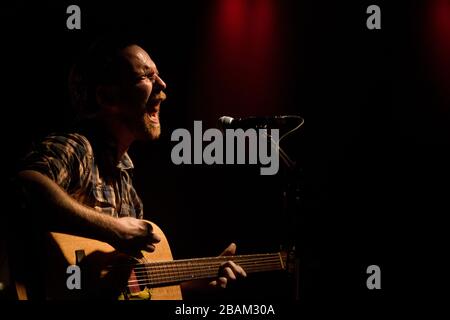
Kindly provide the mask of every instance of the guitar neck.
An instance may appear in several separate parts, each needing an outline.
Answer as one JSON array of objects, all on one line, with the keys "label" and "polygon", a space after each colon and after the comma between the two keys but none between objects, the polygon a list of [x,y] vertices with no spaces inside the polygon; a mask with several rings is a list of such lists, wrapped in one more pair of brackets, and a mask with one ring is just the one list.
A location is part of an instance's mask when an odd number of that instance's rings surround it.
[{"label": "guitar neck", "polygon": [[218,276],[220,266],[227,261],[232,261],[242,266],[247,273],[281,270],[286,269],[286,253],[279,252],[277,253],[227,256],[178,260],[171,261],[137,264],[134,269],[137,279],[136,284],[144,284],[150,287],[155,287],[172,284],[180,283],[185,281],[201,279],[214,278]]}]

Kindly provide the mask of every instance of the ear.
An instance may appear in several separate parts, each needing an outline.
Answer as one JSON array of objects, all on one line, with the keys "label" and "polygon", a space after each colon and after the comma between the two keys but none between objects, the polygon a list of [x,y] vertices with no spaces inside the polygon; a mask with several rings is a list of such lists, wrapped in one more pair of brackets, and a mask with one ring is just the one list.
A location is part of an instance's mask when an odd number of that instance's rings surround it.
[{"label": "ear", "polygon": [[105,109],[105,108],[113,110],[115,110],[118,104],[118,99],[119,101],[117,88],[114,86],[111,86],[101,85],[97,87],[96,92],[96,100],[101,109]]}]

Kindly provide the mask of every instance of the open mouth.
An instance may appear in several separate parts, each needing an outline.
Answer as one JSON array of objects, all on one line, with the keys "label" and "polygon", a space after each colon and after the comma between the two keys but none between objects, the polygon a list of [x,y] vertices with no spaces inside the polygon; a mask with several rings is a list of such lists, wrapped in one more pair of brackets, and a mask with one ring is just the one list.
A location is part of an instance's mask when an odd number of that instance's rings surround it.
[{"label": "open mouth", "polygon": [[147,110],[146,115],[148,117],[149,121],[155,124],[159,125],[159,111],[151,111]]},{"label": "open mouth", "polygon": [[159,112],[155,112],[151,113],[148,113],[149,118],[150,122],[154,123],[155,124],[159,124]]},{"label": "open mouth", "polygon": [[163,102],[166,98],[164,93],[160,94],[150,99],[147,104],[147,108],[146,113],[150,121],[154,124],[159,125],[159,110],[161,102]]}]

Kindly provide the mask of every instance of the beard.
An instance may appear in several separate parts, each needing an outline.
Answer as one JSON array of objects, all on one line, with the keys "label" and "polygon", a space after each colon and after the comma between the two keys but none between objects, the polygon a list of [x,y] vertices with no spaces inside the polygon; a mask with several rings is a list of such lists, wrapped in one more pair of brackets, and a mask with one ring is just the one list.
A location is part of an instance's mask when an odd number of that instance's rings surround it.
[{"label": "beard", "polygon": [[144,112],[134,116],[129,116],[124,119],[125,122],[130,131],[133,132],[137,140],[141,140],[146,141],[159,139],[161,131],[159,120],[159,112],[155,112],[151,113],[144,111]]},{"label": "beard", "polygon": [[153,115],[151,115],[147,112],[145,112],[143,118],[143,127],[141,131],[142,131],[143,137],[141,137],[145,140],[155,140],[159,138],[161,133],[161,131],[159,119],[159,112],[157,112]]}]

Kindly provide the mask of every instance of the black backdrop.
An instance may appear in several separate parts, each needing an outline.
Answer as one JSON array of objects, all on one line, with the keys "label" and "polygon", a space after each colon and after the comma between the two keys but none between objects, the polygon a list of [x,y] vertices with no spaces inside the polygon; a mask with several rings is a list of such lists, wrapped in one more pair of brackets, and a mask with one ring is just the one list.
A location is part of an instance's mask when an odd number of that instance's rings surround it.
[{"label": "black backdrop", "polygon": [[[364,299],[370,303],[396,292],[400,298],[409,286],[415,287],[423,270],[421,262],[434,261],[440,256],[431,255],[439,241],[426,233],[437,226],[440,214],[445,212],[447,146],[449,134],[447,95],[437,89],[426,55],[425,16],[426,2],[401,2],[374,1],[382,8],[382,30],[371,31],[365,27],[366,9],[373,1],[282,1],[279,5],[285,43],[284,64],[289,70],[282,82],[273,85],[283,96],[279,104],[261,107],[266,114],[299,114],[305,118],[305,127],[288,138],[285,148],[303,171],[302,206],[297,215],[296,238],[301,262],[300,293],[303,301],[334,301]],[[213,119],[230,112],[226,109],[209,110],[197,107],[202,98],[198,74],[201,64],[199,58],[210,1],[146,1],[129,1],[120,3],[77,1],[82,10],[82,31],[70,31],[65,28],[67,2],[54,3],[43,1],[31,4],[18,1],[1,4],[2,106],[3,168],[12,168],[31,140],[48,132],[63,128],[70,120],[66,83],[69,65],[97,34],[125,29],[138,32],[168,85],[168,99],[162,109],[163,134],[159,142],[134,145],[130,152],[134,160],[136,185],[143,198],[147,217],[156,222],[166,231],[176,258],[180,258],[218,254],[230,241],[236,241],[241,254],[275,249],[285,240],[288,226],[281,210],[280,189],[284,180],[282,174],[272,177],[259,176],[255,167],[174,166],[170,160],[170,132],[178,127],[192,128],[193,120]],[[289,299],[276,275],[256,276],[233,287],[228,296]],[[365,284],[367,265],[378,264],[382,271],[382,291],[368,291]]]}]

